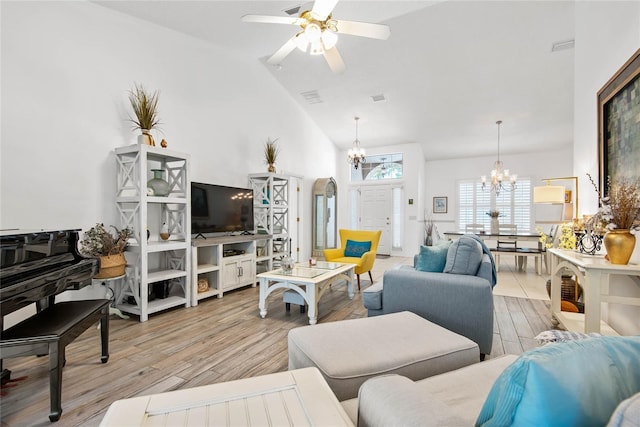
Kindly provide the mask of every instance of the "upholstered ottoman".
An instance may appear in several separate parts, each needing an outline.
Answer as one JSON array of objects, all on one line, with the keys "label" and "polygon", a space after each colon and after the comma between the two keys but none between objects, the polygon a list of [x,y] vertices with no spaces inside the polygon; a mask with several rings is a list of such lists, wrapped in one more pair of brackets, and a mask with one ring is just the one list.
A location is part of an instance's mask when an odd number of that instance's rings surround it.
[{"label": "upholstered ottoman", "polygon": [[381,375],[393,373],[405,376],[415,381],[479,362],[479,349],[476,343],[462,336],[436,325],[413,313],[407,311],[372,317],[312,325],[292,329],[288,335],[289,370],[316,366],[340,401],[357,396],[360,385],[370,378]]}]

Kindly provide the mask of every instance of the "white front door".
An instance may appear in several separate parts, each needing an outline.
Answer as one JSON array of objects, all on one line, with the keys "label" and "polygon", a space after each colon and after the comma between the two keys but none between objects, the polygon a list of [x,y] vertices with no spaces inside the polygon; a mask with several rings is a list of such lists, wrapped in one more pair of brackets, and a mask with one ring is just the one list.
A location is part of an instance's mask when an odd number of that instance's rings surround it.
[{"label": "white front door", "polygon": [[383,255],[391,255],[392,233],[392,193],[391,186],[387,185],[374,186],[364,186],[360,187],[361,192],[360,201],[360,229],[367,230],[382,230],[381,238],[378,246],[377,253]]}]

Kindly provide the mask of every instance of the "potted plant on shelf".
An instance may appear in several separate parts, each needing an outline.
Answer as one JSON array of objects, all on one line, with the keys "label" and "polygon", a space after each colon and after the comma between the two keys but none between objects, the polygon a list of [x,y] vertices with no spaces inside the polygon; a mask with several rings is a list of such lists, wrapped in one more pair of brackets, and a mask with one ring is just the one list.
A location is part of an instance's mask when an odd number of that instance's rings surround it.
[{"label": "potted plant on shelf", "polygon": [[118,229],[114,226],[110,226],[115,230],[115,235],[111,234],[102,223],[97,223],[95,226],[85,232],[80,243],[80,251],[84,255],[100,259],[100,269],[94,278],[102,279],[120,276],[125,273],[126,261],[124,256],[124,252],[128,244],[129,239],[133,236],[133,231],[129,228]]},{"label": "potted plant on shelf", "polygon": [[278,138],[272,141],[269,137],[264,148],[265,163],[269,165],[268,172],[272,173],[276,172],[275,164],[279,153],[279,148],[276,144]]},{"label": "potted plant on shelf", "polygon": [[603,229],[607,232],[604,237],[604,243],[608,258],[612,264],[627,264],[634,250],[636,237],[630,231],[635,228],[639,228],[635,222],[640,219],[640,184],[636,182],[622,181],[614,181],[607,177],[608,194],[604,198],[589,173],[587,174],[598,195],[600,206],[596,214],[587,221],[585,227],[592,229]]},{"label": "potted plant on shelf", "polygon": [[158,116],[158,91],[151,93],[147,92],[142,85],[135,84],[134,89],[129,91],[129,99],[136,118],[128,119],[134,124],[133,129],[141,129],[141,134],[138,138],[138,143],[155,146],[155,142],[150,132],[151,129],[157,128],[160,122]]}]

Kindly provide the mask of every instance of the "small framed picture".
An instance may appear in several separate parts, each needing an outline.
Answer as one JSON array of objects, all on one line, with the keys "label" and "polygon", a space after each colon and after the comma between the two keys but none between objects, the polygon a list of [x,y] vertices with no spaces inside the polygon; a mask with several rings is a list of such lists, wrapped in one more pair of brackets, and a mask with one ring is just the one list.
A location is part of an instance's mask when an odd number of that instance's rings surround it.
[{"label": "small framed picture", "polygon": [[448,211],[448,199],[445,195],[441,197],[433,197],[433,213],[447,213]]},{"label": "small framed picture", "polygon": [[564,203],[571,203],[572,201],[572,191],[570,190],[565,190]]}]

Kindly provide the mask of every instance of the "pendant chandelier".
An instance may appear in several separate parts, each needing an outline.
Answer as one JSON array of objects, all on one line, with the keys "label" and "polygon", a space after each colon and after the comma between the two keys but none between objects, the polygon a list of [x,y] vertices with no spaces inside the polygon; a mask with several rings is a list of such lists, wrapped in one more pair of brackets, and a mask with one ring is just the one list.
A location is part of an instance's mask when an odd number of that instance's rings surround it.
[{"label": "pendant chandelier", "polygon": [[[500,126],[503,122],[499,119],[496,123],[498,126],[498,158],[494,163],[494,167],[491,171],[490,182],[490,186],[489,190],[495,192],[496,196],[499,196],[501,191],[512,191],[516,189],[517,174],[510,174],[508,169],[503,169],[503,163],[500,159]],[[481,175],[482,189],[486,190],[488,185],[486,175]]]},{"label": "pendant chandelier", "polygon": [[355,117],[356,131],[356,137],[352,148],[348,152],[348,162],[353,165],[354,169],[358,169],[359,164],[365,164],[365,153],[364,149],[360,147],[360,142],[358,139],[358,125],[359,117]]}]

